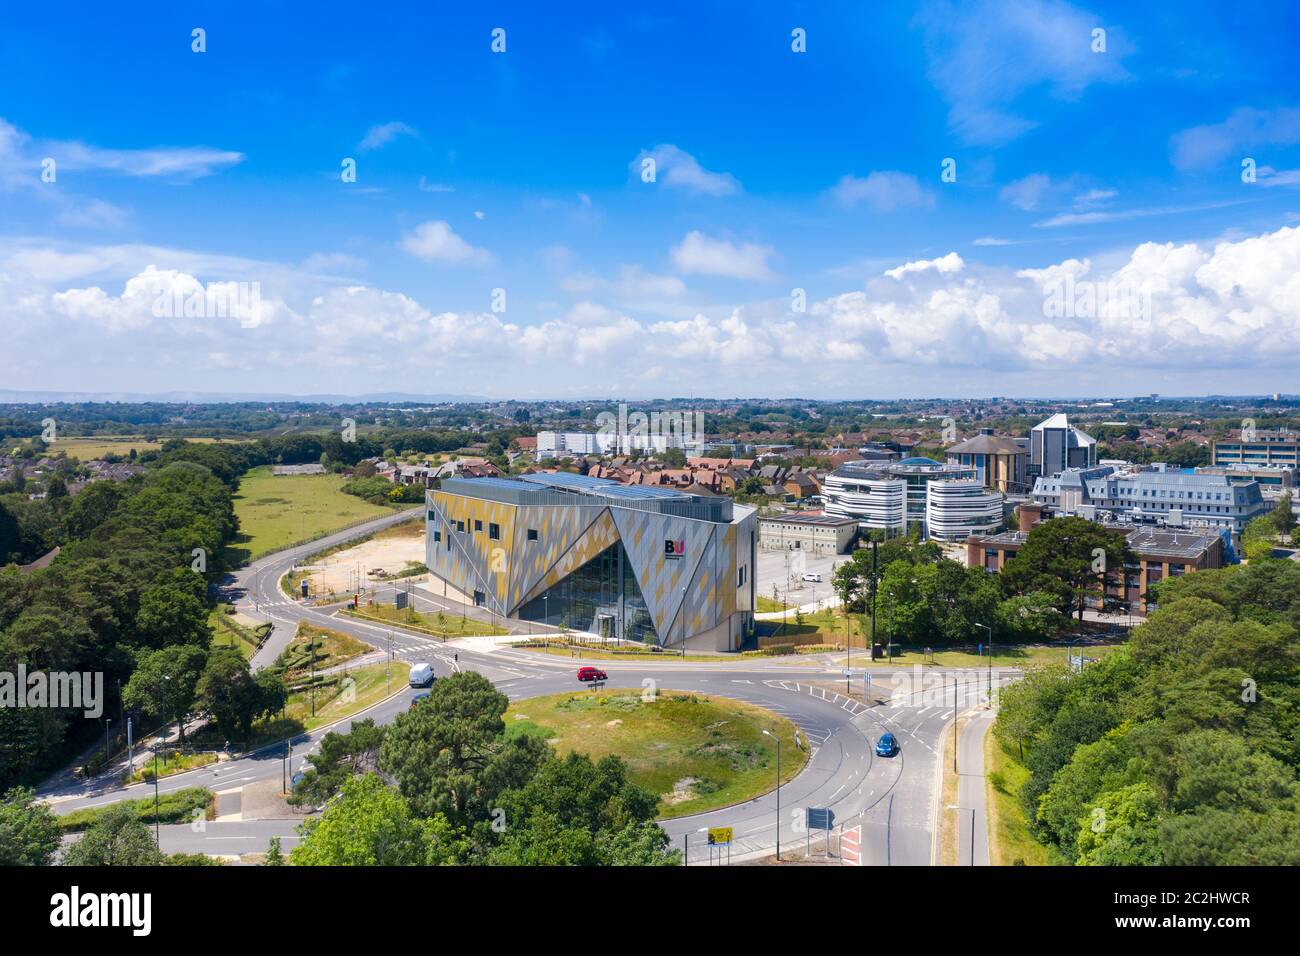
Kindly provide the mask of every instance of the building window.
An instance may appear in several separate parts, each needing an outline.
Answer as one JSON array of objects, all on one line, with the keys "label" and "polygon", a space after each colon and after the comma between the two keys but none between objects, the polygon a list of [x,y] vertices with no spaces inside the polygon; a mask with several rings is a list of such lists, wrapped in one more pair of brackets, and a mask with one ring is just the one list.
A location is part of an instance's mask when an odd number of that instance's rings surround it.
[{"label": "building window", "polygon": [[435,530],[433,533],[433,542],[441,542],[441,531]]},{"label": "building window", "polygon": [[474,532],[481,532],[483,529],[481,520],[476,519],[474,522]]},{"label": "building window", "polygon": [[498,524],[494,523],[489,523],[489,538],[492,540],[500,540],[500,529]]},{"label": "building window", "polygon": [[456,524],[458,532],[464,533],[466,529],[465,526],[465,522],[462,520],[457,520]]},{"label": "building window", "polygon": [[534,541],[538,540],[538,533],[536,529],[529,528],[527,531],[527,541]]},{"label": "building window", "polygon": [[745,565],[741,565],[738,570],[738,580],[737,587],[743,587],[746,582],[746,576],[747,568]]}]

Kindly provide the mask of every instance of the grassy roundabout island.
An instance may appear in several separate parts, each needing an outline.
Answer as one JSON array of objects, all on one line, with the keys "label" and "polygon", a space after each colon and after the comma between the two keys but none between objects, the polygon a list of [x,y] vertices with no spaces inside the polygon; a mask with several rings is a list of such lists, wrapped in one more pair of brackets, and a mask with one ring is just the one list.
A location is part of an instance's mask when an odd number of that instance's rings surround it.
[{"label": "grassy roundabout island", "polygon": [[808,759],[807,743],[792,722],[758,706],[722,697],[661,689],[655,697],[641,691],[612,690],[598,692],[580,691],[513,702],[506,714],[507,734],[534,734],[547,740],[562,755],[572,751],[587,753],[594,761],[609,755],[621,757],[628,765],[632,781],[660,796],[660,817],[673,817],[702,812],[748,800],[775,788],[776,744],[764,729],[781,737],[781,775],[784,783],[802,770]]}]

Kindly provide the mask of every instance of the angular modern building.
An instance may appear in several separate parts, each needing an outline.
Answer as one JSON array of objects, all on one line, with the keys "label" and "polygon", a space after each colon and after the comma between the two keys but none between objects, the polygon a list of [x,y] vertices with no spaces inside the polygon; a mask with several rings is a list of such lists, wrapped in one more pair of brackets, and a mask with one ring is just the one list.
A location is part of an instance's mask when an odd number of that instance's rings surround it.
[{"label": "angular modern building", "polygon": [[704,497],[659,487],[633,486],[574,474],[560,473],[504,478],[448,479],[427,497],[427,567],[478,604],[508,617],[644,643],[712,650],[737,650],[752,627],[755,604],[756,510],[720,497]]},{"label": "angular modern building", "polygon": [[1058,413],[1038,424],[1031,430],[1029,446],[1029,479],[1041,475],[1053,475],[1072,468],[1090,468],[1096,464],[1096,440],[1081,430],[1070,425],[1065,414]]}]

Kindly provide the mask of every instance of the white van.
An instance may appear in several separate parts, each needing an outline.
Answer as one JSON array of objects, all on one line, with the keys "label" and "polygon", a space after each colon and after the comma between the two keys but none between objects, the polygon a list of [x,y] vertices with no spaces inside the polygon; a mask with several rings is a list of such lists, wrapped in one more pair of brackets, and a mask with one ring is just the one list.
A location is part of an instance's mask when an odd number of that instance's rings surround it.
[{"label": "white van", "polygon": [[802,575],[802,580],[806,582],[822,583],[822,574],[815,572],[807,572]]},{"label": "white van", "polygon": [[413,664],[409,673],[408,683],[412,687],[430,687],[436,680],[432,664],[425,662]]}]

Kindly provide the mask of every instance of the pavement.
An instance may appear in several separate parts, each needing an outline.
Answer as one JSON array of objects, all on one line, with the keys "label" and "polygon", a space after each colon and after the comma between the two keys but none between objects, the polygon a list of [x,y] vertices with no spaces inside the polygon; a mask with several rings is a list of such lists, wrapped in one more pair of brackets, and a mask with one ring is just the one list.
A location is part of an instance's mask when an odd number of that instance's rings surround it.
[{"label": "pavement", "polygon": [[[664,660],[596,661],[609,675],[608,688],[641,688],[647,678],[660,688],[714,694],[757,704],[791,719],[812,752],[805,770],[781,787],[740,805],[660,822],[675,846],[686,847],[690,864],[707,865],[704,829],[725,825],[734,828],[733,863],[771,856],[779,836],[782,848],[804,843],[803,812],[808,807],[832,808],[838,825],[862,824],[865,865],[929,865],[932,854],[938,737],[953,714],[933,685],[954,677],[979,684],[969,671],[929,668],[920,686],[914,669],[872,670],[872,685],[878,693],[869,704],[829,689],[843,680],[843,670],[829,659],[729,658],[714,662]],[[403,519],[389,516],[321,540],[260,559],[234,574],[224,588],[241,611],[291,634],[303,620],[352,635],[409,662],[430,662],[440,677],[468,668],[483,674],[513,701],[581,689],[574,672],[587,661],[580,655],[570,660],[473,640],[445,642],[423,634],[339,615],[336,609],[314,607],[286,596],[278,586],[279,578],[309,554]],[[331,727],[320,728],[283,743],[158,781],[160,794],[201,785],[223,794],[222,809],[240,804],[227,797],[252,785],[293,775],[330,729],[346,733],[353,720],[368,718],[387,723],[406,710],[414,690],[407,689]],[[245,820],[242,805],[239,818],[160,827],[162,850],[227,855],[265,851],[270,836],[279,836],[286,850],[295,842],[298,820]],[[42,792],[56,813],[154,795],[153,784],[124,787],[102,777],[93,781],[62,782]],[[426,586],[413,591],[417,606],[487,619],[484,609],[465,606]],[[876,757],[873,744],[886,729],[895,733],[903,749],[893,758]],[[538,629],[536,625],[497,618],[496,622],[515,632]]]}]

